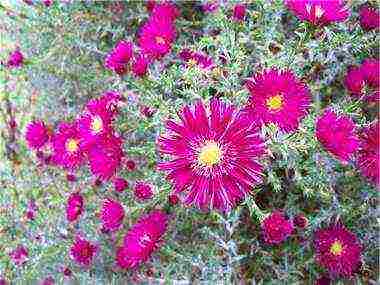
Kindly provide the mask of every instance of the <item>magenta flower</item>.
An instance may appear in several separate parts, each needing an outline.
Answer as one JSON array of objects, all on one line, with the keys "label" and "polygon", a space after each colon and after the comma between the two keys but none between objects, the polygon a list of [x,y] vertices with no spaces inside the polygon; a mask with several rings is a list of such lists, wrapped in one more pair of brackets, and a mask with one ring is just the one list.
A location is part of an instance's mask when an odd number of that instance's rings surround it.
[{"label": "magenta flower", "polygon": [[9,54],[9,57],[6,66],[9,68],[16,68],[21,67],[24,61],[24,57],[20,50],[18,49],[15,50]]},{"label": "magenta flower", "polygon": [[359,266],[360,262],[362,249],[355,235],[347,230],[341,225],[335,225],[328,228],[318,230],[315,234],[314,245],[316,257],[316,261],[333,275],[338,276],[349,277],[353,275],[355,271]]},{"label": "magenta flower", "polygon": [[264,152],[264,145],[257,132],[258,130],[242,113],[236,110],[234,106],[228,105],[214,98],[207,107],[199,100],[193,109],[186,105],[180,113],[181,123],[170,120],[166,123],[167,133],[158,139],[158,147],[160,152],[171,156],[172,161],[159,163],[159,169],[168,172],[167,179],[171,181],[174,187],[174,194],[183,193],[185,197],[184,202],[189,205],[194,205],[203,210],[214,208],[224,211],[228,211],[244,199],[252,191],[252,187],[262,182],[262,166],[258,163]]},{"label": "magenta flower", "polygon": [[140,181],[137,181],[134,188],[134,196],[141,200],[148,200],[152,198],[153,197],[153,193],[151,185],[148,184]]},{"label": "magenta flower", "polygon": [[53,3],[53,0],[42,0],[44,4],[46,7],[50,7]]},{"label": "magenta flower", "polygon": [[167,2],[157,3],[153,6],[152,12],[150,16],[152,18],[156,18],[156,20],[162,21],[162,20],[174,22],[179,15],[180,15],[179,11],[176,6],[168,1]]},{"label": "magenta flower", "polygon": [[89,161],[90,169],[93,175],[104,181],[108,180],[113,177],[116,173],[121,164],[121,161],[124,155],[122,148],[122,140],[118,137],[111,135],[112,136],[107,136],[100,139],[88,150],[88,157]]},{"label": "magenta flower", "polygon": [[86,267],[90,265],[95,255],[98,250],[98,246],[95,245],[83,238],[78,235],[79,236],[76,236],[75,240],[70,249],[70,257],[78,264]]},{"label": "magenta flower", "polygon": [[107,56],[105,60],[105,67],[115,72],[120,75],[124,74],[127,70],[128,64],[133,54],[133,44],[130,42],[126,42],[128,41],[121,40]]},{"label": "magenta flower", "polygon": [[308,21],[314,25],[321,25],[319,26],[327,25],[334,22],[343,22],[350,16],[350,12],[346,6],[344,0],[331,0],[327,1],[323,0],[284,0],[285,4],[300,20],[304,21]]},{"label": "magenta flower", "polygon": [[212,58],[207,55],[203,53],[198,52],[194,52],[188,49],[184,49],[179,53],[179,57],[186,62],[188,66],[196,65],[202,69],[211,69],[215,66],[213,61]]},{"label": "magenta flower", "polygon": [[120,193],[124,191],[125,189],[129,187],[129,185],[128,181],[122,178],[115,178],[113,181],[115,191],[116,191]]},{"label": "magenta flower", "polygon": [[103,228],[106,231],[116,231],[121,227],[125,214],[123,206],[118,202],[111,199],[106,199],[103,203],[100,215],[100,218],[102,222]]},{"label": "magenta flower", "polygon": [[213,0],[209,1],[206,1],[203,5],[202,3],[202,8],[203,12],[207,13],[211,13],[215,11],[219,8],[220,5],[219,0]]},{"label": "magenta flower", "polygon": [[295,216],[293,220],[294,225],[298,227],[299,228],[303,229],[307,227],[308,223],[309,223],[307,217],[302,214],[299,214]]},{"label": "magenta flower", "polygon": [[55,283],[55,281],[53,277],[51,276],[46,277],[42,282],[41,285],[54,285]]},{"label": "magenta flower", "polygon": [[374,29],[379,29],[380,27],[380,14],[378,10],[378,9],[365,5],[366,6],[362,6],[359,12],[360,20],[360,24],[363,29],[368,31]]},{"label": "magenta flower", "polygon": [[140,53],[136,55],[135,55],[133,59],[132,66],[132,71],[134,75],[140,77],[144,76],[147,72],[148,67],[150,63],[150,61],[144,54]]},{"label": "magenta flower", "polygon": [[37,150],[41,148],[49,141],[50,137],[49,131],[44,122],[42,121],[32,121],[34,122],[30,122],[27,126],[25,137],[29,148]]},{"label": "magenta flower", "polygon": [[276,69],[271,69],[257,74],[246,83],[246,85],[251,95],[245,111],[247,111],[252,120],[260,125],[264,124],[273,123],[277,125],[279,129],[285,132],[291,132],[297,129],[301,120],[306,116],[311,103],[311,96],[308,87],[297,79],[291,71],[280,71]]},{"label": "magenta flower", "polygon": [[326,150],[338,158],[341,162],[346,163],[351,159],[357,150],[359,146],[359,139],[356,133],[356,128],[353,122],[349,117],[345,116],[339,116],[335,114],[332,110],[327,110],[317,119],[316,128],[316,136],[318,140]]},{"label": "magenta flower", "polygon": [[124,269],[133,269],[139,266],[148,260],[151,256],[159,247],[162,242],[162,236],[166,233],[169,216],[159,210],[155,210],[147,215],[141,217],[135,225],[125,234],[123,246],[117,248],[116,259],[118,266]]},{"label": "magenta flower", "polygon": [[58,133],[55,134],[52,139],[52,144],[54,153],[52,159],[54,163],[63,167],[69,170],[73,170],[80,166],[84,159],[84,155],[83,150],[81,146],[81,139],[76,124],[72,124],[64,122],[61,122],[58,128]]},{"label": "magenta flower", "polygon": [[283,213],[279,211],[275,211],[268,216],[264,219],[261,225],[262,232],[263,234],[264,240],[267,244],[274,245],[282,243],[285,240],[291,235],[294,229],[292,222],[286,219]]},{"label": "magenta flower", "polygon": [[380,163],[379,159],[380,155],[379,150],[380,146],[379,141],[379,123],[380,122],[376,121],[362,131],[360,135],[361,144],[358,152],[357,157],[356,163],[362,174],[364,176],[377,185],[380,184],[379,174],[380,172],[379,167]]},{"label": "magenta flower", "polygon": [[29,255],[28,250],[25,246],[21,245],[18,245],[14,250],[9,253],[9,255],[11,259],[15,264],[15,265],[20,266],[24,264],[27,260]]},{"label": "magenta flower", "polygon": [[245,17],[246,13],[246,5],[244,4],[236,4],[233,9],[233,19],[236,21],[243,21]]},{"label": "magenta flower", "polygon": [[82,196],[78,193],[73,193],[68,197],[66,207],[66,217],[69,222],[73,222],[77,220],[82,213],[84,208],[84,200]]},{"label": "magenta flower", "polygon": [[92,99],[87,103],[86,108],[86,112],[90,113],[91,114],[102,114],[107,118],[106,122],[109,118],[114,119],[114,117],[118,112],[118,106],[119,102],[121,102],[123,98],[122,97],[119,93],[112,91],[106,91],[108,92],[104,92],[102,96],[98,98]]}]

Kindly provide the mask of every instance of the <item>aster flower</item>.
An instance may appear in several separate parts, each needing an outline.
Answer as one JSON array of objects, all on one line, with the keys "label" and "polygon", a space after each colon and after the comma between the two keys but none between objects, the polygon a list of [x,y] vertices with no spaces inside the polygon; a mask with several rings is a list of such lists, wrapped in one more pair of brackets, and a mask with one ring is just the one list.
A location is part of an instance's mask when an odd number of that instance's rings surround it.
[{"label": "aster flower", "polygon": [[163,212],[159,210],[155,210],[150,213],[140,218],[136,224],[128,231],[124,238],[123,245],[117,249],[116,260],[118,266],[124,269],[133,269],[139,266],[148,260],[151,256],[159,247],[162,242],[162,238],[166,231],[169,217]]},{"label": "aster flower", "polygon": [[44,146],[49,140],[50,139],[50,135],[48,130],[44,122],[42,121],[32,121],[34,122],[30,122],[27,126],[25,137],[29,148],[33,149],[37,149],[37,150]]},{"label": "aster flower", "polygon": [[325,229],[318,230],[315,234],[314,245],[316,257],[316,261],[333,275],[338,276],[350,277],[358,267],[360,263],[362,249],[355,235],[346,229],[341,225],[338,224]]},{"label": "aster flower", "polygon": [[19,245],[13,250],[9,253],[9,255],[12,260],[15,264],[15,265],[20,266],[24,264],[27,260],[29,255],[28,250],[25,246],[21,245]]},{"label": "aster flower", "polygon": [[262,124],[275,123],[283,132],[290,132],[297,129],[301,120],[306,116],[311,103],[311,96],[308,87],[297,79],[291,71],[281,71],[274,69],[270,69],[256,75],[246,83],[246,85],[251,95],[245,111],[247,111],[253,121]]},{"label": "aster flower", "polygon": [[182,122],[178,123],[171,120],[167,122],[167,133],[158,139],[159,151],[163,154],[171,155],[172,161],[159,163],[159,169],[168,172],[167,178],[172,182],[174,188],[174,194],[183,193],[185,197],[184,202],[189,205],[194,204],[201,209],[215,208],[224,211],[228,211],[244,199],[251,192],[253,187],[262,181],[262,167],[258,161],[264,153],[264,145],[257,132],[257,128],[242,114],[236,110],[234,106],[226,104],[217,99],[213,99],[210,103],[208,108],[199,100],[193,110],[188,106],[184,107],[180,116]]},{"label": "aster flower", "polygon": [[233,19],[236,21],[243,21],[245,17],[246,11],[246,5],[244,4],[236,4],[233,9]]},{"label": "aster flower", "polygon": [[140,53],[136,55],[135,55],[133,59],[132,66],[132,71],[134,75],[140,77],[144,76],[147,72],[148,67],[150,63],[150,61],[144,54]]},{"label": "aster flower", "polygon": [[127,66],[133,54],[133,43],[129,42],[123,40],[119,42],[118,42],[116,46],[114,48],[107,56],[105,62],[105,67],[115,72],[120,75],[124,74],[127,70]]},{"label": "aster flower", "polygon": [[129,171],[134,171],[136,167],[136,165],[135,161],[134,161],[130,159],[128,160],[127,160],[125,164],[126,164],[126,166]]},{"label": "aster flower", "polygon": [[116,191],[120,193],[124,191],[125,189],[129,187],[129,185],[128,181],[122,178],[115,178],[113,181],[114,186],[115,190]]},{"label": "aster flower", "polygon": [[295,216],[293,220],[294,225],[298,227],[299,228],[303,229],[307,227],[308,223],[308,221],[307,216],[306,218],[303,214],[299,214]]},{"label": "aster flower", "polygon": [[101,222],[102,220],[103,229],[107,231],[115,231],[119,229],[122,224],[124,217],[125,214],[123,206],[118,202],[111,199],[106,199],[103,203],[100,215]]},{"label": "aster flower", "polygon": [[362,131],[360,135],[361,144],[357,156],[356,163],[360,170],[363,176],[367,177],[369,180],[378,185],[380,184],[379,175],[380,172],[379,167],[380,162],[379,159],[380,155],[379,150],[380,146],[379,141],[379,121],[376,121]]},{"label": "aster flower", "polygon": [[107,119],[106,123],[109,118],[114,119],[114,117],[118,112],[118,107],[119,103],[123,100],[122,96],[118,93],[113,91],[106,91],[108,92],[104,92],[102,96],[98,97],[99,98],[92,99],[87,103],[86,108],[86,112],[87,112],[94,115],[97,114],[101,114]]},{"label": "aster flower", "polygon": [[153,193],[151,185],[148,184],[140,181],[139,180],[136,184],[134,188],[134,194],[138,199],[145,200],[151,199],[153,197]]},{"label": "aster flower", "polygon": [[160,20],[165,19],[165,21],[170,20],[168,21],[174,22],[179,15],[180,15],[179,11],[176,6],[168,1],[164,2],[155,4],[152,10],[152,12],[150,16],[152,18],[157,18],[157,20]]},{"label": "aster flower", "polygon": [[69,222],[72,222],[78,219],[81,214],[82,214],[84,206],[84,200],[82,196],[78,193],[73,193],[68,197],[66,207],[66,217]]},{"label": "aster flower", "polygon": [[359,14],[360,18],[360,23],[361,27],[365,30],[379,29],[380,27],[380,15],[379,11],[375,8],[371,7],[367,5],[365,5],[360,8]]},{"label": "aster flower", "polygon": [[84,266],[89,266],[91,263],[95,255],[98,250],[98,247],[90,242],[83,238],[78,235],[79,236],[76,236],[75,240],[70,249],[70,257],[78,264]]},{"label": "aster flower", "polygon": [[345,5],[345,0],[331,0],[327,1],[323,0],[284,0],[285,4],[300,20],[304,21],[308,21],[314,25],[321,25],[319,26],[327,25],[334,22],[343,22],[349,17],[350,13],[348,9]]},{"label": "aster flower", "polygon": [[354,154],[357,150],[359,146],[359,139],[356,134],[356,130],[355,125],[352,120],[348,117],[343,115],[341,116],[336,115],[333,111],[328,109],[317,119],[316,128],[316,136],[318,140],[323,146],[326,150],[338,158],[341,162],[346,163],[352,158]]},{"label": "aster flower", "polygon": [[179,57],[186,62],[188,66],[190,66],[197,65],[199,68],[204,69],[211,69],[215,66],[213,61],[212,58],[207,55],[203,53],[198,52],[194,52],[188,49],[184,49],[179,53]]},{"label": "aster flower", "polygon": [[6,66],[9,68],[16,68],[21,67],[24,61],[24,57],[20,50],[18,49],[15,50],[9,54],[9,57]]},{"label": "aster flower", "polygon": [[91,172],[95,176],[104,181],[108,180],[115,175],[117,170],[120,166],[124,154],[121,146],[123,141],[118,137],[111,135],[100,139],[89,149],[87,153]]},{"label": "aster flower", "polygon": [[272,245],[279,244],[288,238],[292,233],[294,229],[292,222],[286,219],[283,213],[279,211],[275,211],[265,218],[262,223],[261,226],[262,231],[265,242]]},{"label": "aster flower", "polygon": [[63,167],[69,170],[73,170],[82,164],[84,158],[84,154],[81,145],[81,140],[76,123],[72,124],[64,122],[61,122],[58,127],[58,131],[52,138],[53,154],[52,159],[54,163]]}]

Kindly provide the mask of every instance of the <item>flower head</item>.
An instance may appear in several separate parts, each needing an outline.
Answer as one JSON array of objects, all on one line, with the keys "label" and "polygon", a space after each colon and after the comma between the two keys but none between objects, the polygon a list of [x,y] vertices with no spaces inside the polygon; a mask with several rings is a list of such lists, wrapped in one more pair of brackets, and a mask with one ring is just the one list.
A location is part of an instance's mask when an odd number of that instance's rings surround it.
[{"label": "flower head", "polygon": [[375,8],[365,5],[366,6],[362,6],[359,12],[360,19],[360,23],[361,27],[365,30],[379,29],[380,27],[380,15],[379,11]]},{"label": "flower head", "polygon": [[280,71],[275,69],[271,69],[255,75],[252,79],[248,81],[246,85],[251,95],[246,109],[252,120],[260,124],[275,123],[283,132],[290,132],[296,130],[300,122],[306,115],[310,106],[311,100],[311,96],[309,90],[306,85],[302,83],[289,71]]},{"label": "flower head", "polygon": [[361,253],[361,247],[355,235],[340,225],[335,225],[328,228],[319,230],[315,233],[314,246],[316,255],[316,259],[319,264],[327,269],[331,274],[343,276],[347,277],[351,276],[358,267],[360,263]]},{"label": "flower head", "polygon": [[192,109],[188,106],[184,107],[180,115],[181,123],[170,120],[166,123],[167,133],[158,139],[158,145],[160,152],[171,156],[172,161],[159,163],[159,169],[168,172],[167,178],[174,184],[174,194],[183,193],[185,197],[183,201],[187,204],[192,204],[204,210],[212,208],[227,211],[243,200],[253,187],[262,181],[262,167],[258,161],[264,153],[264,145],[258,134],[257,129],[242,113],[236,110],[234,106],[228,105],[214,98],[207,107],[199,100]]},{"label": "flower head", "polygon": [[76,236],[75,240],[70,249],[70,255],[73,260],[78,264],[84,266],[89,266],[91,263],[98,249],[98,247],[90,242],[83,238],[78,235],[79,236]]},{"label": "flower head", "polygon": [[263,235],[265,242],[272,245],[279,244],[288,238],[292,233],[294,229],[292,222],[286,219],[283,213],[279,211],[275,211],[268,216],[264,219],[261,225]]},{"label": "flower head", "polygon": [[18,266],[20,266],[24,264],[27,260],[29,255],[28,250],[25,246],[21,245],[18,245],[14,250],[9,253],[9,255],[13,262]]},{"label": "flower head", "polygon": [[345,0],[331,0],[327,1],[323,0],[285,0],[285,3],[289,10],[291,10],[300,20],[304,21],[308,21],[314,25],[321,25],[319,26],[327,25],[334,22],[340,22],[344,21],[349,17],[350,13],[348,9],[345,5]]},{"label": "flower head", "polygon": [[344,163],[348,162],[353,156],[359,146],[359,139],[356,134],[355,125],[349,117],[345,116],[339,116],[335,114],[332,110],[327,110],[317,119],[316,128],[316,136],[318,140],[323,146],[327,151],[331,153]]},{"label": "flower head", "polygon": [[358,152],[356,162],[363,176],[367,177],[369,180],[378,185],[380,184],[379,174],[380,172],[379,167],[380,163],[379,159],[380,155],[379,150],[380,146],[379,141],[379,121],[376,121],[362,131],[360,135],[361,144]]},{"label": "flower head", "polygon": [[179,57],[186,62],[188,66],[197,65],[199,68],[204,69],[211,69],[215,66],[212,58],[207,55],[203,53],[198,52],[194,52],[190,50],[185,48],[179,53]]},{"label": "flower head", "polygon": [[118,42],[116,46],[114,48],[107,56],[105,62],[105,67],[115,72],[120,75],[125,73],[127,71],[127,67],[129,62],[132,57],[133,51],[133,43],[129,42],[123,40],[119,42]]},{"label": "flower head", "polygon": [[54,163],[63,167],[69,170],[73,170],[80,166],[83,161],[84,156],[83,150],[81,146],[81,139],[77,127],[76,123],[72,124],[63,122],[58,126],[58,132],[53,136],[52,141],[53,151],[54,151],[52,159]]},{"label": "flower head", "polygon": [[24,61],[24,57],[20,50],[18,49],[15,50],[9,54],[9,57],[6,66],[9,68],[16,68],[21,67]]},{"label": "flower head", "polygon": [[135,76],[141,77],[145,75],[147,72],[148,67],[150,63],[150,61],[148,57],[141,53],[138,54],[133,57],[132,68],[132,72],[133,72]]},{"label": "flower head", "polygon": [[103,229],[107,231],[115,231],[119,229],[122,224],[124,217],[125,214],[123,206],[118,202],[111,199],[106,199],[103,203],[100,216],[103,225]]},{"label": "flower head", "polygon": [[29,148],[33,149],[37,149],[37,150],[44,146],[49,140],[50,139],[50,135],[48,130],[44,122],[42,121],[33,121],[28,124],[26,131],[25,137],[28,144]]},{"label": "flower head", "polygon": [[66,215],[68,222],[72,222],[78,219],[78,217],[82,214],[84,206],[84,200],[82,196],[78,193],[72,193],[68,198],[66,206]]},{"label": "flower head", "polygon": [[134,188],[134,194],[138,199],[145,200],[151,199],[153,197],[153,193],[151,185],[148,184],[140,181],[139,180],[136,184]]},{"label": "flower head", "polygon": [[97,114],[101,114],[107,118],[106,122],[110,117],[111,121],[118,112],[118,104],[122,101],[122,97],[119,93],[112,91],[106,91],[108,92],[104,92],[102,96],[94,99],[92,99],[87,103],[85,112],[88,113],[95,115]]},{"label": "flower head", "polygon": [[160,3],[156,3],[153,8],[150,16],[151,18],[155,18],[158,20],[164,20],[174,22],[179,15],[180,15],[179,11],[176,6],[168,1],[167,1]]},{"label": "flower head", "polygon": [[246,5],[244,4],[236,4],[233,9],[233,19],[236,21],[243,21],[245,17],[246,11]]},{"label": "flower head", "polygon": [[118,178],[120,177],[116,178],[113,181],[114,186],[115,190],[116,191],[120,193],[124,191],[129,185],[128,181],[122,178]]},{"label": "flower head", "polygon": [[128,231],[124,238],[124,242],[122,246],[118,248],[116,255],[116,262],[121,268],[128,269],[132,269],[137,267],[148,260],[154,252],[158,249],[161,242],[162,242],[162,238],[166,231],[169,217],[163,212],[159,210],[155,210],[150,213],[140,218],[136,224]]}]

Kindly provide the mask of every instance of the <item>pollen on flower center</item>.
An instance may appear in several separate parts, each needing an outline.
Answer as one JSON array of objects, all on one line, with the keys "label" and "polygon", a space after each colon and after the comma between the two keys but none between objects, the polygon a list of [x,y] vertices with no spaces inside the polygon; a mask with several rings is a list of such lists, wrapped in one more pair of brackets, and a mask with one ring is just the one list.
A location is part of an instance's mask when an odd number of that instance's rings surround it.
[{"label": "pollen on flower center", "polygon": [[102,131],[103,127],[103,123],[101,118],[98,116],[96,116],[92,119],[91,124],[91,129],[94,133],[98,133]]},{"label": "pollen on flower center", "polygon": [[273,111],[277,111],[282,108],[283,104],[283,97],[280,95],[276,95],[271,97],[266,100],[266,104],[269,110]]},{"label": "pollen on flower center", "polygon": [[74,139],[69,139],[68,141],[67,139],[66,146],[66,150],[71,153],[73,153],[77,151],[78,149],[78,140]]},{"label": "pollen on flower center", "polygon": [[333,255],[337,256],[341,254],[343,250],[343,246],[341,242],[340,241],[336,241],[331,245],[330,250],[330,251]]},{"label": "pollen on flower center", "polygon": [[198,160],[201,165],[210,167],[216,164],[220,161],[222,154],[222,152],[220,148],[215,142],[211,141],[207,143],[200,149],[200,151],[198,156]]},{"label": "pollen on flower center", "polygon": [[155,37],[156,43],[161,44],[165,44],[166,42],[164,38],[159,36],[157,36]]}]

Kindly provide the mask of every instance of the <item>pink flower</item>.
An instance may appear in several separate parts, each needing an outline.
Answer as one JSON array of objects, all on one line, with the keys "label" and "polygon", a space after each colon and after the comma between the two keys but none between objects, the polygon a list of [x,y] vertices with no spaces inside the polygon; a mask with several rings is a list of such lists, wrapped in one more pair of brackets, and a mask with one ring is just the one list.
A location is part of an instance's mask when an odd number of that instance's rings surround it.
[{"label": "pink flower", "polygon": [[153,193],[151,185],[148,184],[140,181],[137,181],[134,188],[134,194],[138,199],[145,200],[151,199],[153,197]]},{"label": "pink flower", "polygon": [[86,112],[90,113],[91,114],[102,114],[106,116],[108,118],[114,119],[114,117],[118,112],[118,104],[123,100],[122,96],[118,93],[113,91],[106,91],[108,92],[104,92],[102,96],[98,98],[92,99],[87,103],[86,108]]},{"label": "pink flower", "polygon": [[179,197],[177,195],[173,194],[170,194],[168,200],[170,205],[173,206],[177,205],[179,202]]},{"label": "pink flower", "polygon": [[379,29],[380,27],[380,15],[379,11],[375,8],[365,5],[366,6],[362,6],[359,12],[360,19],[360,23],[361,27],[365,30]]},{"label": "pink flower", "polygon": [[329,277],[323,276],[319,278],[315,281],[314,285],[330,285],[331,283],[331,279]]},{"label": "pink flower", "polygon": [[275,211],[268,216],[264,219],[261,225],[263,236],[266,243],[273,245],[280,244],[289,237],[292,233],[294,229],[292,222],[286,219],[283,213],[279,211]]},{"label": "pink flower", "polygon": [[317,119],[316,128],[316,136],[318,140],[323,146],[326,150],[335,156],[344,163],[346,163],[352,158],[354,154],[357,150],[359,146],[359,140],[356,134],[356,128],[354,123],[349,117],[345,116],[338,116],[332,111],[328,109]]},{"label": "pink flower", "polygon": [[43,0],[44,5],[47,7],[51,6],[53,4],[53,0]]},{"label": "pink flower", "polygon": [[379,150],[380,147],[379,142],[379,121],[376,121],[362,131],[360,135],[361,144],[358,153],[356,162],[363,176],[367,177],[371,181],[377,185],[380,185],[379,172],[380,174],[379,166],[380,162],[379,159],[380,155]]},{"label": "pink flower", "polygon": [[132,57],[133,51],[133,44],[130,42],[126,42],[128,41],[121,40],[107,56],[105,62],[105,67],[115,72],[120,75],[124,74],[127,70],[127,66],[129,62]]},{"label": "pink flower", "polygon": [[66,217],[69,222],[72,222],[77,220],[82,213],[83,212],[84,204],[84,200],[82,196],[78,193],[72,193],[68,198],[66,206]]},{"label": "pink flower", "polygon": [[143,54],[142,53],[138,53],[140,54],[135,55],[133,59],[132,66],[132,72],[133,72],[135,76],[141,77],[145,75],[147,71],[148,67],[150,63],[149,59]]},{"label": "pink flower", "polygon": [[53,151],[54,151],[52,159],[54,163],[63,167],[69,170],[73,170],[80,166],[84,159],[84,155],[83,150],[81,146],[81,140],[76,123],[72,124],[64,122],[60,122],[58,129],[58,132],[53,136],[52,141]]},{"label": "pink flower", "polygon": [[24,264],[27,260],[29,255],[28,250],[25,246],[21,245],[19,245],[12,251],[9,254],[10,257],[15,264],[15,265],[20,266]]},{"label": "pink flower", "polygon": [[320,229],[315,233],[314,246],[316,255],[316,259],[319,264],[327,269],[332,275],[339,276],[349,277],[353,275],[355,270],[357,269],[360,263],[362,249],[355,235],[347,230],[341,225],[338,224],[325,229]]},{"label": "pink flower", "polygon": [[124,155],[122,148],[122,140],[118,137],[111,135],[112,136],[107,136],[100,139],[88,150],[88,157],[89,161],[90,169],[93,175],[104,181],[108,180],[113,177],[116,173],[121,164],[121,161]]},{"label": "pink flower", "polygon": [[9,68],[16,68],[21,67],[24,61],[24,57],[20,50],[18,49],[17,49],[10,53],[6,66]]},{"label": "pink flower", "polygon": [[307,227],[308,223],[309,223],[307,217],[306,218],[303,214],[299,214],[295,216],[293,220],[294,225],[295,225],[299,228],[303,229]]},{"label": "pink flower", "polygon": [[233,13],[233,19],[236,21],[243,21],[245,17],[246,11],[246,5],[244,4],[237,4],[234,6]]},{"label": "pink flower", "polygon": [[206,1],[202,6],[202,8],[203,12],[207,13],[211,13],[217,10],[218,9],[220,4],[219,5],[219,0],[214,0],[210,1]]},{"label": "pink flower", "polygon": [[343,22],[350,16],[350,12],[346,6],[344,0],[331,0],[327,1],[323,0],[285,0],[285,3],[289,10],[291,10],[300,20],[304,21],[308,21],[313,24],[322,26],[327,25],[334,22]]},{"label": "pink flower", "polygon": [[195,65],[196,65],[203,69],[211,69],[215,66],[213,61],[212,58],[205,54],[198,52],[194,52],[188,49],[184,49],[179,53],[179,57],[185,61],[187,61],[186,62],[188,66]]},{"label": "pink flower", "polygon": [[111,199],[106,199],[103,203],[100,215],[101,222],[102,220],[103,229],[107,231],[116,231],[121,227],[124,217],[125,214],[123,206],[118,202]]},{"label": "pink flower", "polygon": [[89,266],[91,263],[95,255],[98,250],[98,247],[78,235],[79,236],[76,236],[75,240],[70,249],[70,257],[78,264],[84,266]]},{"label": "pink flower", "polygon": [[128,181],[122,178],[116,178],[113,180],[115,191],[116,191],[120,193],[124,191],[125,189],[129,187],[129,185]]},{"label": "pink flower", "polygon": [[291,71],[280,71],[275,69],[271,69],[257,74],[246,83],[246,85],[251,95],[249,101],[245,110],[247,111],[253,121],[261,125],[264,124],[273,123],[277,125],[279,129],[285,132],[291,132],[297,129],[301,120],[306,116],[311,103],[311,96],[308,87],[297,79]]},{"label": "pink flower", "polygon": [[251,192],[253,187],[262,182],[262,166],[258,163],[264,152],[264,145],[258,134],[258,129],[240,112],[234,106],[228,105],[217,99],[213,99],[207,107],[199,100],[192,109],[187,105],[180,113],[180,122],[169,120],[166,125],[167,133],[159,138],[158,143],[159,152],[171,156],[171,161],[159,163],[159,169],[168,172],[167,178],[174,186],[174,194],[183,193],[185,204],[194,205],[203,210],[214,208],[224,211],[228,211],[242,201]]},{"label": "pink flower", "polygon": [[162,242],[162,238],[166,231],[169,217],[163,212],[159,210],[153,210],[151,213],[140,218],[136,224],[125,234],[123,246],[117,248],[116,259],[118,266],[124,269],[133,269],[139,266],[150,258],[153,253],[158,249],[161,242]]},{"label": "pink flower", "polygon": [[379,89],[380,85],[380,61],[377,59],[365,59],[360,67],[351,67],[348,71],[344,82],[346,87],[351,94],[353,96],[357,98],[363,97],[366,101],[379,101],[380,99]]},{"label": "pink flower", "polygon": [[156,4],[156,0],[147,0],[146,3],[146,7],[149,12],[151,12]]},{"label": "pink flower", "polygon": [[26,131],[25,137],[28,144],[29,148],[33,149],[37,149],[37,150],[44,146],[49,140],[50,139],[50,135],[48,130],[44,122],[42,121],[33,121],[28,124]]},{"label": "pink flower", "polygon": [[171,3],[167,1],[166,2],[158,3],[155,4],[152,10],[151,18],[155,18],[160,21],[162,20],[174,22],[179,15],[180,15],[179,11],[176,6],[172,3]]},{"label": "pink flower", "polygon": [[42,281],[41,285],[54,285],[55,283],[55,281],[53,277],[49,276],[47,277]]},{"label": "pink flower", "polygon": [[126,162],[126,166],[129,171],[134,171],[136,167],[136,165],[135,161],[131,160],[127,160]]}]

